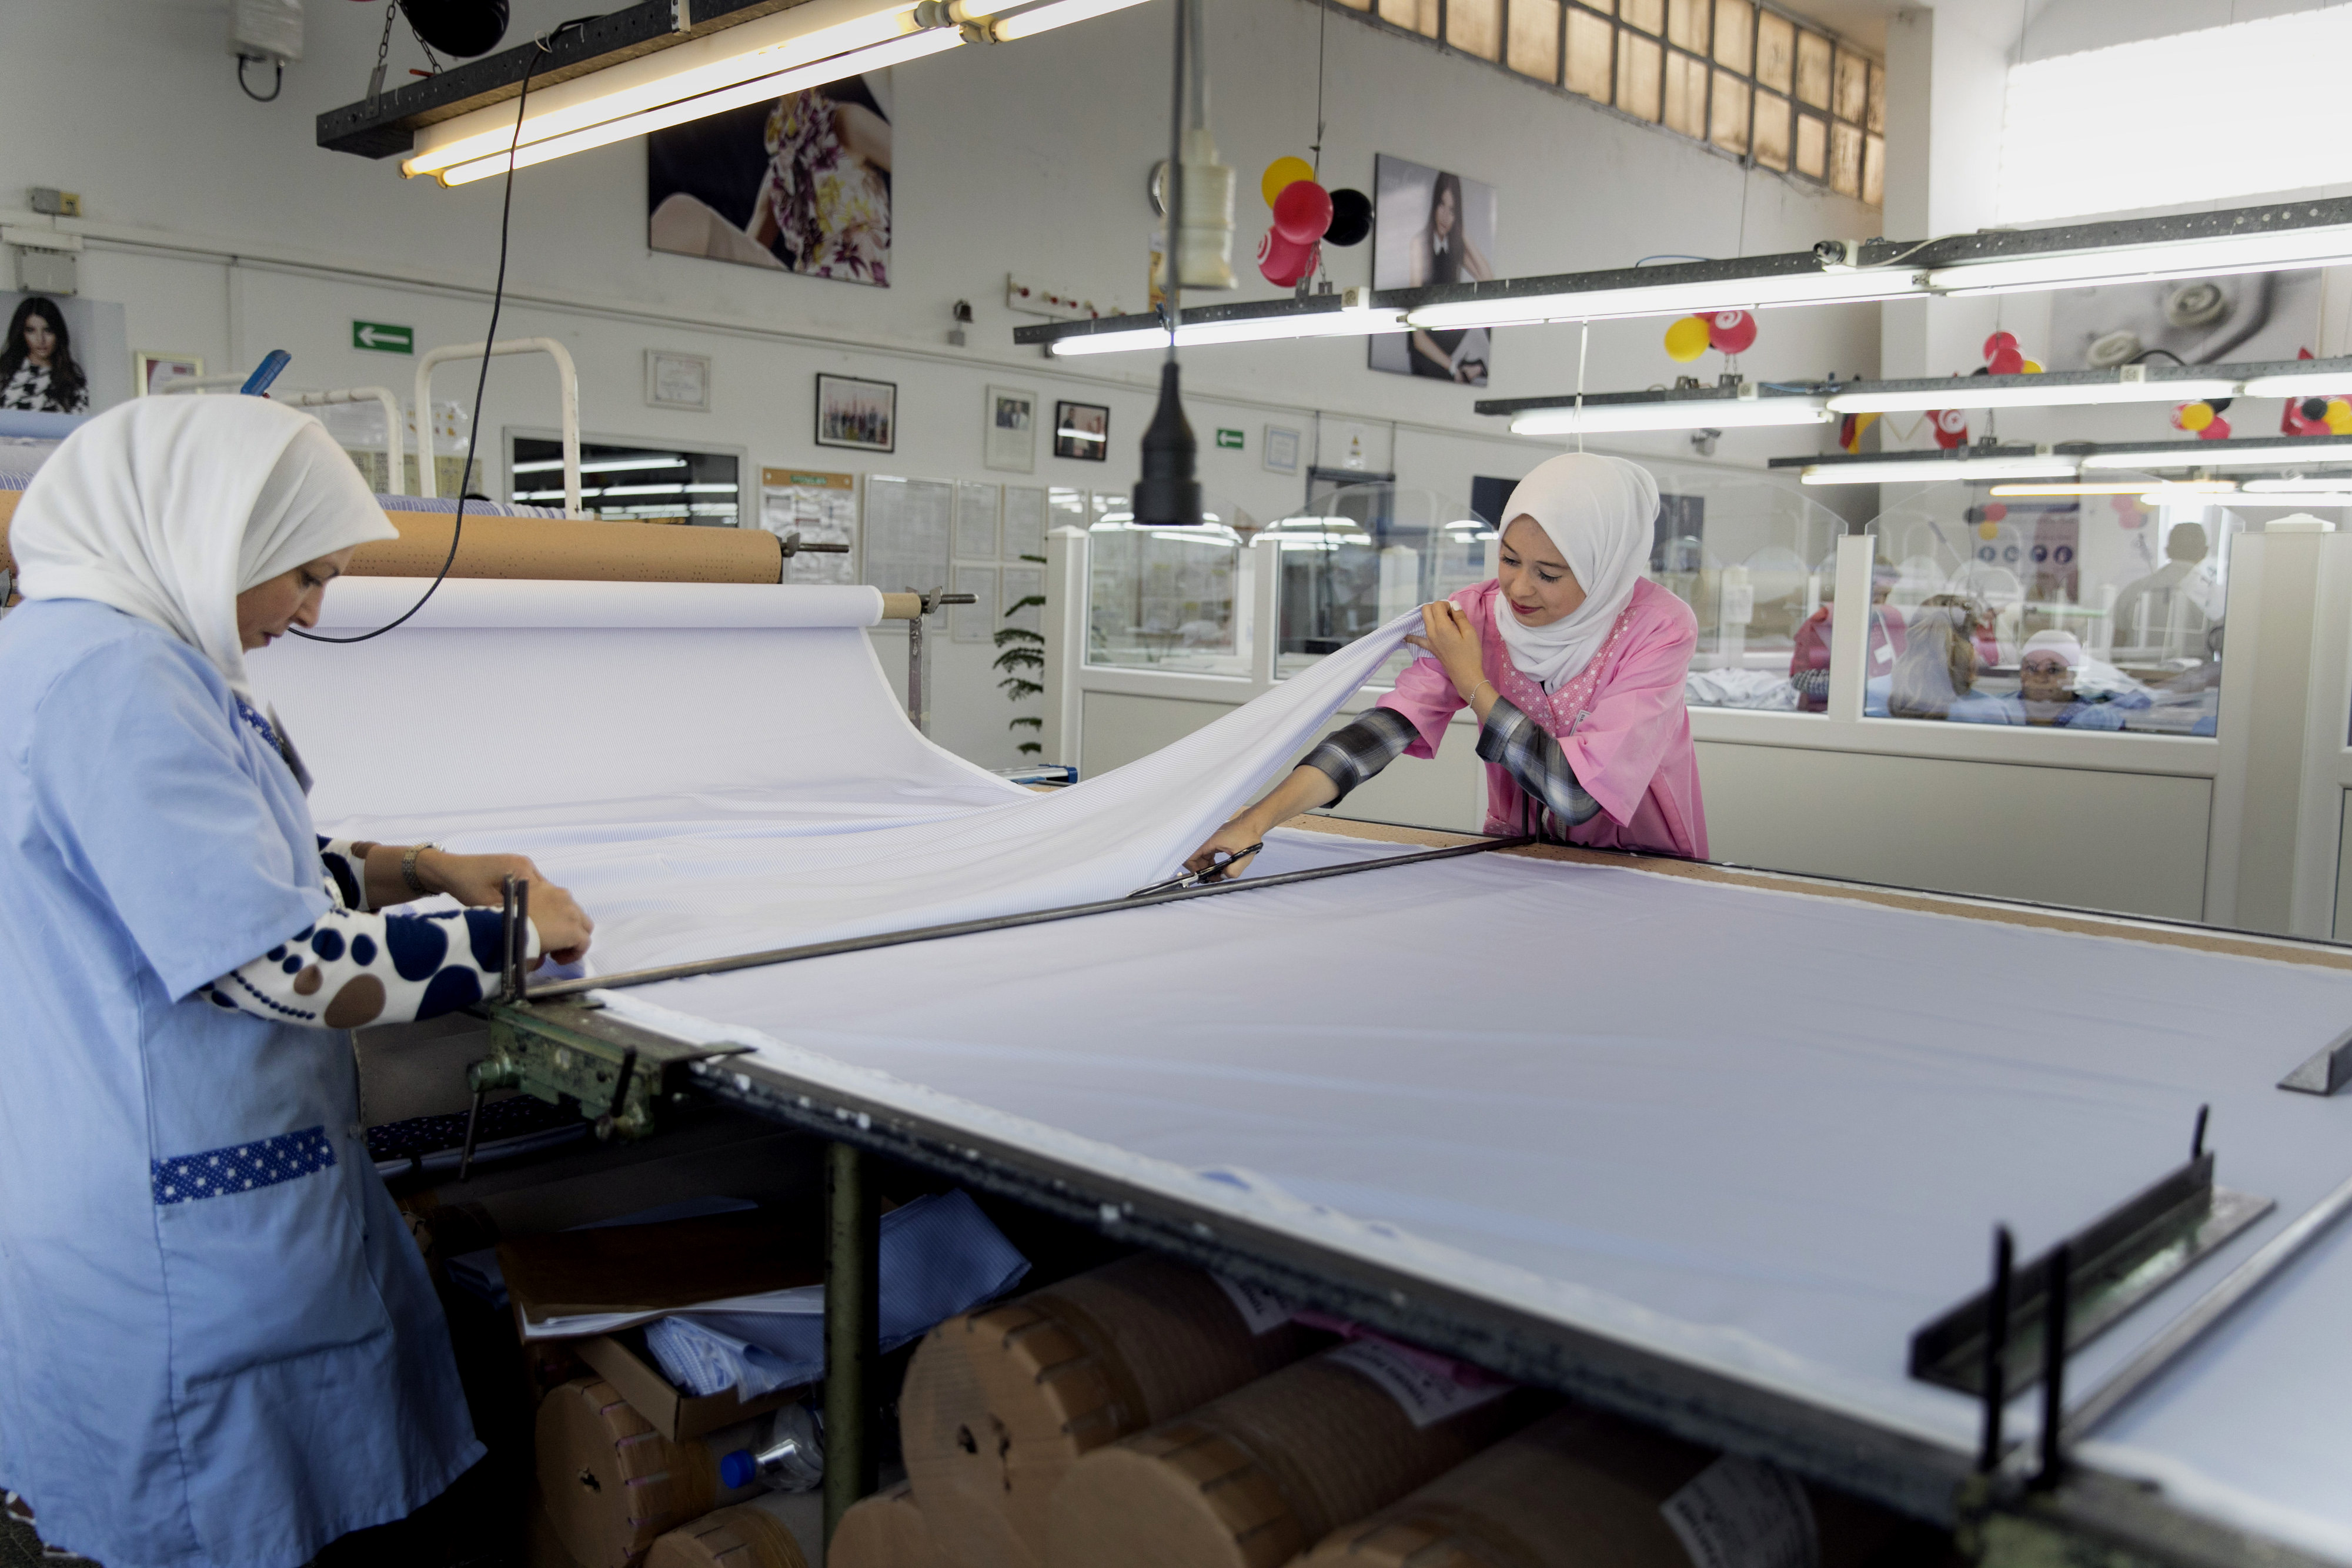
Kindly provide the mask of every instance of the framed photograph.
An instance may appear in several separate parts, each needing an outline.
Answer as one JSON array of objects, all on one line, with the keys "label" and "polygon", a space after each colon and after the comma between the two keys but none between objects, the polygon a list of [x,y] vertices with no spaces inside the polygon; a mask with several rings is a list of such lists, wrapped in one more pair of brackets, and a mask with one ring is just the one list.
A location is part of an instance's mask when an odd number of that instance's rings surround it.
[{"label": "framed photograph", "polygon": [[133,394],[142,396],[155,393],[170,382],[201,377],[204,373],[204,361],[201,356],[153,350],[138,350],[133,353]]},{"label": "framed photograph", "polygon": [[645,356],[645,400],[649,406],[696,412],[709,412],[711,362],[708,356],[648,349]]},{"label": "framed photograph", "polygon": [[816,377],[816,444],[884,453],[894,452],[896,384],[823,373]]},{"label": "framed photograph", "polygon": [[[1373,282],[1375,288],[1414,287],[1493,279],[1497,205],[1496,189],[1482,182],[1386,154],[1377,154]],[[1375,334],[1368,340],[1370,368],[1475,386],[1486,386],[1492,341],[1486,328]]]},{"label": "framed photograph", "polygon": [[1037,394],[1034,392],[992,385],[986,389],[987,415],[984,432],[984,465],[991,469],[1024,473],[1033,472],[1035,446]]},{"label": "framed photograph", "polygon": [[1055,421],[1054,454],[1056,457],[1107,462],[1108,407],[1058,401]]},{"label": "framed photograph", "polygon": [[1299,430],[1269,424],[1264,430],[1263,464],[1265,470],[1284,474],[1296,474],[1298,470],[1303,434]]}]

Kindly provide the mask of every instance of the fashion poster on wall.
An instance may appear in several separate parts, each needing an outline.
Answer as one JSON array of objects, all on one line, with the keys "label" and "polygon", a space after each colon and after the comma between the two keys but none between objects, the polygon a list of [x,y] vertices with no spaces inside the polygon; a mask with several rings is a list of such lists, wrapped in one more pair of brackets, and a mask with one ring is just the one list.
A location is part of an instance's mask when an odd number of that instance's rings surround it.
[{"label": "fashion poster on wall", "polygon": [[842,80],[654,132],[647,137],[648,244],[652,249],[884,287],[889,283],[892,143],[887,72]]},{"label": "fashion poster on wall", "polygon": [[124,309],[121,304],[31,293],[0,293],[0,311],[5,311],[5,337],[0,340],[0,410],[77,414],[94,413],[114,405],[130,393]]},{"label": "fashion poster on wall", "polygon": [[[1416,287],[1493,279],[1497,203],[1492,185],[1386,154],[1377,156],[1373,280],[1374,288]],[[1489,331],[1482,328],[1374,335],[1369,341],[1370,368],[1480,386],[1488,384]]]}]

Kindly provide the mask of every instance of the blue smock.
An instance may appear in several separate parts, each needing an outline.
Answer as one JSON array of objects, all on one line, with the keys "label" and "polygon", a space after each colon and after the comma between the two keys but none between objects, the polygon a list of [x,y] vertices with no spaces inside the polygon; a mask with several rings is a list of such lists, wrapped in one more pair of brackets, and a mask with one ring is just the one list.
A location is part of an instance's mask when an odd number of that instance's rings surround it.
[{"label": "blue smock", "polygon": [[441,1312],[421,1259],[366,1153],[348,1032],[275,1024],[191,996],[199,988],[295,936],[331,904],[304,794],[259,721],[199,653],[148,622],[92,601],[28,603],[0,626],[0,1483],[26,1495],[44,1539],[117,1568],[295,1568],[340,1534],[410,1514],[479,1458]]}]

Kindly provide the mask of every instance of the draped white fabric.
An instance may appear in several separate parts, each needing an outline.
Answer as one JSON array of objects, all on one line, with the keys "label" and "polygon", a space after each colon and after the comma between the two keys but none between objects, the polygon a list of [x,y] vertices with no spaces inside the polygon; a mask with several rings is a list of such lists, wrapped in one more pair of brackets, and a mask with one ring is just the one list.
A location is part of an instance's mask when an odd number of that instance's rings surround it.
[{"label": "draped white fabric", "polygon": [[[520,618],[514,584],[450,581],[436,594],[437,621],[360,645],[276,648],[255,662],[320,781],[313,805],[323,831],[390,840],[440,836],[455,850],[528,852],[597,919],[593,973],[1118,896],[1165,876],[1286,763],[1397,645],[1418,614],[1402,617],[1176,744],[1101,777],[1043,796],[1013,786],[923,740],[898,711],[864,631],[842,626],[831,606],[788,630],[772,609],[748,626],[744,593],[709,585],[657,585],[646,596],[673,608],[592,630],[543,604],[530,631],[500,626]],[[349,585],[330,592],[337,618],[366,620],[381,609]],[[751,589],[771,608],[809,590]],[[396,601],[406,582],[364,588]]]}]

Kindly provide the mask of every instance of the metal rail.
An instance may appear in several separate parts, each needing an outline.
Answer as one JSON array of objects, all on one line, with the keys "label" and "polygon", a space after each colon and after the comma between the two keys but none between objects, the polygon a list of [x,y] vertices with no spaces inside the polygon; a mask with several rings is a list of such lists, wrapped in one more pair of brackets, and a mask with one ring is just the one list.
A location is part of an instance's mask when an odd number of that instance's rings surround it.
[{"label": "metal rail", "polygon": [[1536,841],[1525,836],[1494,839],[1405,855],[1371,857],[1341,865],[1218,883],[1204,886],[1065,906],[769,950],[714,959],[694,961],[530,987],[518,999],[538,1002],[599,990],[619,988],[1042,924],[1235,893],[1320,881],[1370,870],[1463,857]]}]

